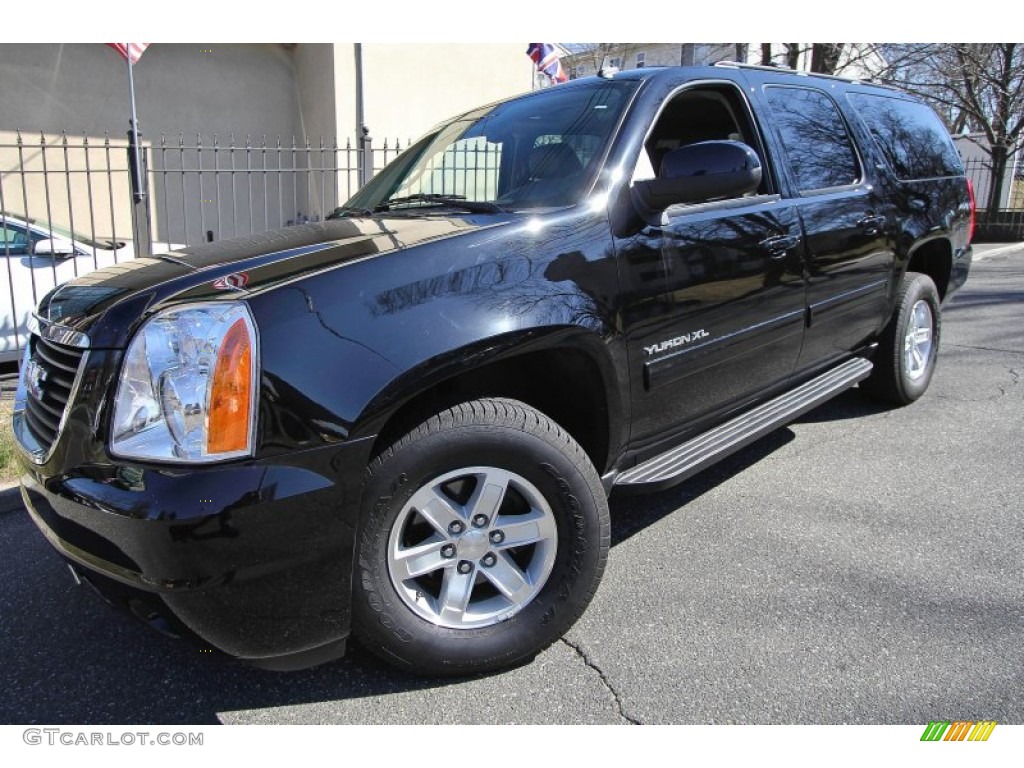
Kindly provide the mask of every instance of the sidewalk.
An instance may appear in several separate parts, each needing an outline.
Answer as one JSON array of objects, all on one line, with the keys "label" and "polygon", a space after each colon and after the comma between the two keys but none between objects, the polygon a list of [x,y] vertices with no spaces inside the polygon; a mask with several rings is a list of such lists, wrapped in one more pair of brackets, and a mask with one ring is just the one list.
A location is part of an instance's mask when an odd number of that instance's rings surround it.
[{"label": "sidewalk", "polygon": [[986,243],[973,245],[973,261],[979,261],[995,256],[999,256],[1017,252],[1024,252],[1024,242],[1016,243]]}]

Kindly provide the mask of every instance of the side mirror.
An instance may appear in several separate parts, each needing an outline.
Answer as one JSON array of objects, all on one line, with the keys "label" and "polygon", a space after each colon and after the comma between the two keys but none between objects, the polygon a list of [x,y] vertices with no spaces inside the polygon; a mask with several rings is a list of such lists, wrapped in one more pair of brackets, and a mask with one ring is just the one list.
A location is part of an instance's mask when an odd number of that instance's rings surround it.
[{"label": "side mirror", "polygon": [[761,163],[754,149],[743,143],[735,141],[706,141],[680,147],[664,155],[657,179],[636,182],[634,186],[645,206],[654,211],[661,211],[674,204],[693,203],[740,196],[756,190],[760,185],[762,177]]},{"label": "side mirror", "polygon": [[50,256],[56,258],[62,258],[74,255],[74,248],[72,242],[56,237],[51,238],[45,238],[36,242],[33,248],[33,254],[41,256]]}]

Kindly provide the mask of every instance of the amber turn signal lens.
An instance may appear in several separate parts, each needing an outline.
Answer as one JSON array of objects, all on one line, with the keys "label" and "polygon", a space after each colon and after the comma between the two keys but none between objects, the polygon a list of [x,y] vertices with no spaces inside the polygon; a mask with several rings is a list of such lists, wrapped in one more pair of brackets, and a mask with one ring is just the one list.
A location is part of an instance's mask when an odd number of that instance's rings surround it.
[{"label": "amber turn signal lens", "polygon": [[225,336],[220,348],[214,372],[211,391],[207,447],[208,454],[240,452],[248,450],[252,378],[252,343],[246,323],[240,319],[233,324]]}]

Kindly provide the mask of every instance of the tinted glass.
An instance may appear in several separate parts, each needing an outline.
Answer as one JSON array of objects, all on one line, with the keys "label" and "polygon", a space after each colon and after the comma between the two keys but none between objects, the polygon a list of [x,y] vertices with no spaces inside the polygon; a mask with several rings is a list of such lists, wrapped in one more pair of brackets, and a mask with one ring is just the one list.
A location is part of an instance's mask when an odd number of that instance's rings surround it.
[{"label": "tinted glass", "polygon": [[901,179],[920,179],[959,175],[963,173],[960,158],[947,131],[935,113],[924,104],[885,96],[862,94],[849,94],[848,99],[868,128],[895,175]]},{"label": "tinted glass", "polygon": [[769,86],[765,91],[790,162],[798,188],[801,192],[854,184],[860,178],[858,163],[848,131],[835,103],[823,93],[809,89]]},{"label": "tinted glass", "polygon": [[445,204],[437,198],[491,204],[511,209],[571,204],[577,200],[597,171],[600,158],[637,84],[629,80],[590,82],[552,88],[464,115],[422,138],[348,201],[347,207],[361,209],[416,210]]},{"label": "tinted glass", "polygon": [[29,253],[29,240],[24,229],[8,225],[7,228],[0,226],[0,254],[7,255],[24,255]]}]

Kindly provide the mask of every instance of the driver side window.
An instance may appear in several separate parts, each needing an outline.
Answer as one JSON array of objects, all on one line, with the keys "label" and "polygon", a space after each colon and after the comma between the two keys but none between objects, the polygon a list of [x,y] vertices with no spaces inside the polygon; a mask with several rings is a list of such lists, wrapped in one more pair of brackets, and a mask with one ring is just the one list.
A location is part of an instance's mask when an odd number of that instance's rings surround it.
[{"label": "driver side window", "polygon": [[[682,147],[707,141],[735,141],[744,143],[753,149],[761,159],[764,169],[763,154],[747,106],[735,88],[727,85],[690,87],[677,94],[663,109],[644,144],[633,173],[633,181],[658,178],[663,172],[663,159],[671,152]],[[758,189],[749,195],[770,193],[770,181],[765,173]]]}]

